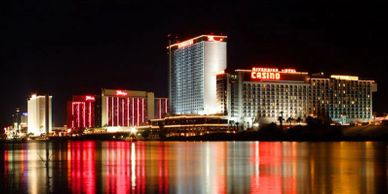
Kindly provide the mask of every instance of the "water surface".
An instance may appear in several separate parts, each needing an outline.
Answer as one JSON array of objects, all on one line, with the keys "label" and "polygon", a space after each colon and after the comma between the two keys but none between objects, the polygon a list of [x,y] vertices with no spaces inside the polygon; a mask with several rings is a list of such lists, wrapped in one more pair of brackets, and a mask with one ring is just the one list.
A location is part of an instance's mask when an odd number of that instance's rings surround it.
[{"label": "water surface", "polygon": [[[326,143],[286,142],[139,142],[109,141],[105,142],[89,141],[74,141],[63,143],[30,142],[23,144],[11,144],[1,145],[0,154],[0,193],[30,193],[34,194],[47,193],[223,193],[358,193],[387,193],[388,178],[387,163],[388,148],[386,143],[366,142],[332,142]],[[46,164],[46,157],[50,159]]]}]

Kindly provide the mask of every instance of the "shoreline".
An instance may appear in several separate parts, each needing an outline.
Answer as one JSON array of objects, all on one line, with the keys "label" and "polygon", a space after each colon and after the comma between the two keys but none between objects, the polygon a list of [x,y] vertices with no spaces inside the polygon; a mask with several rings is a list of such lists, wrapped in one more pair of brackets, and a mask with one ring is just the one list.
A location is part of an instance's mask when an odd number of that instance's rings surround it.
[{"label": "shoreline", "polygon": [[135,140],[128,139],[129,134],[86,134],[75,136],[50,136],[49,139],[0,140],[1,144],[8,143],[43,142],[87,141],[93,140],[96,141],[127,141],[131,142],[140,141],[160,141],[164,142],[183,141],[273,141],[296,142],[338,142],[342,141],[355,142],[376,141],[381,142],[388,142],[388,126],[371,126],[330,126],[314,128],[302,126],[296,126],[286,129],[282,129],[276,126],[269,126],[256,131],[251,130],[249,131],[243,131],[235,133],[212,133],[199,136],[173,136],[160,139],[156,138],[143,138],[139,134]]}]

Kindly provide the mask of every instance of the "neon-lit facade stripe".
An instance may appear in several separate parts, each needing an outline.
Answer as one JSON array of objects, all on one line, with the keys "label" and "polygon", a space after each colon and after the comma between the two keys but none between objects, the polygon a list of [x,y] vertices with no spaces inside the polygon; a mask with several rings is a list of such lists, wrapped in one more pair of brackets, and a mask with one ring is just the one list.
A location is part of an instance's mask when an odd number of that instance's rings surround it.
[{"label": "neon-lit facade stripe", "polygon": [[145,99],[143,99],[145,98],[141,99],[142,107],[141,115],[142,115],[141,123],[144,123],[145,119],[145,102],[144,104]]},{"label": "neon-lit facade stripe", "polygon": [[84,101],[82,104],[82,110],[83,114],[82,121],[82,125],[85,129],[86,127],[86,107]]},{"label": "neon-lit facade stripe", "polygon": [[114,101],[113,97],[110,97],[110,98],[112,102],[112,108],[111,106],[112,111],[111,116],[109,120],[112,120],[112,126],[117,126],[115,125],[114,114]]},{"label": "neon-lit facade stripe", "polygon": [[127,125],[125,126],[130,126],[130,119],[129,112],[130,102],[128,97],[127,99]]},{"label": "neon-lit facade stripe", "polygon": [[120,106],[119,101],[119,97],[116,97],[116,104],[117,102],[116,107],[116,114],[117,122],[116,126],[120,126],[120,122],[119,117],[120,119],[119,110]]},{"label": "neon-lit facade stripe", "polygon": [[140,105],[139,98],[136,98],[136,125],[139,125],[139,107]]},{"label": "neon-lit facade stripe", "polygon": [[132,100],[132,116],[131,114],[132,120],[132,126],[135,126],[135,119],[134,114],[135,116],[134,112],[134,109],[135,105],[134,104],[135,102],[133,101],[135,101],[133,97]]},{"label": "neon-lit facade stripe", "polygon": [[121,126],[125,126],[125,118],[124,120],[125,116],[125,104],[124,100],[126,99],[122,98],[124,99],[121,99]]},{"label": "neon-lit facade stripe", "polygon": [[[88,122],[89,125],[87,126],[91,128],[92,126],[92,114],[89,114],[89,124]],[[89,113],[93,112],[92,111],[92,106],[90,102],[89,104]]]},{"label": "neon-lit facade stripe", "polygon": [[73,118],[72,118],[74,114],[73,102],[72,104],[71,102],[71,116],[70,114],[71,120],[71,125],[68,127],[74,128],[75,124],[74,122],[75,122]]},{"label": "neon-lit facade stripe", "polygon": [[106,97],[106,107],[108,118],[108,125],[112,125],[110,118],[112,118],[110,116],[109,101],[109,97]]},{"label": "neon-lit facade stripe", "polygon": [[76,108],[77,106],[77,119],[78,123],[77,121],[77,127],[80,128],[80,107],[78,103],[77,102]]}]

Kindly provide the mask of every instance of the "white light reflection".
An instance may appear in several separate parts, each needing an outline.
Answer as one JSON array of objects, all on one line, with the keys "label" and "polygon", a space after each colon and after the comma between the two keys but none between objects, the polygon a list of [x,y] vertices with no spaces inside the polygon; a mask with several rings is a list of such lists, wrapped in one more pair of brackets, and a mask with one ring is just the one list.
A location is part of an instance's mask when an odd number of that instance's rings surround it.
[{"label": "white light reflection", "polygon": [[136,153],[135,144],[136,143],[132,142],[131,147],[131,182],[132,190],[135,190],[136,188]]}]

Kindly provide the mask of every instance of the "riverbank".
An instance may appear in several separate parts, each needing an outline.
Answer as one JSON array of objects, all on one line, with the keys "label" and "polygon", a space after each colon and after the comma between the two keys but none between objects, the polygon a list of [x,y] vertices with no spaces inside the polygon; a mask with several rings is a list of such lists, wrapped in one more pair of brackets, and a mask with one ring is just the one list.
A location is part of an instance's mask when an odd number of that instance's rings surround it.
[{"label": "riverbank", "polygon": [[[328,141],[381,141],[388,142],[388,126],[376,126],[372,125],[358,126],[336,126],[316,127],[316,128],[305,126],[297,126],[281,128],[275,125],[268,125],[256,131],[251,130],[234,133],[214,133],[197,136],[192,136],[188,137],[184,136],[175,136],[162,139],[148,138],[143,138],[140,133],[136,139],[142,141],[259,141]],[[99,141],[123,141],[128,139],[129,133],[118,133],[116,134],[85,134],[74,136],[51,136],[47,139],[32,139],[20,141],[2,140],[1,143],[24,143],[28,141],[54,141],[52,142],[69,141],[96,140]]]},{"label": "riverbank", "polygon": [[275,126],[269,126],[257,131],[246,131],[235,133],[216,133],[199,136],[186,137],[182,136],[168,137],[164,141],[258,141],[256,140],[265,141],[383,141],[388,142],[388,126],[374,126],[368,125],[366,126],[333,126],[315,129],[305,126],[297,126],[287,129],[282,130]]}]

